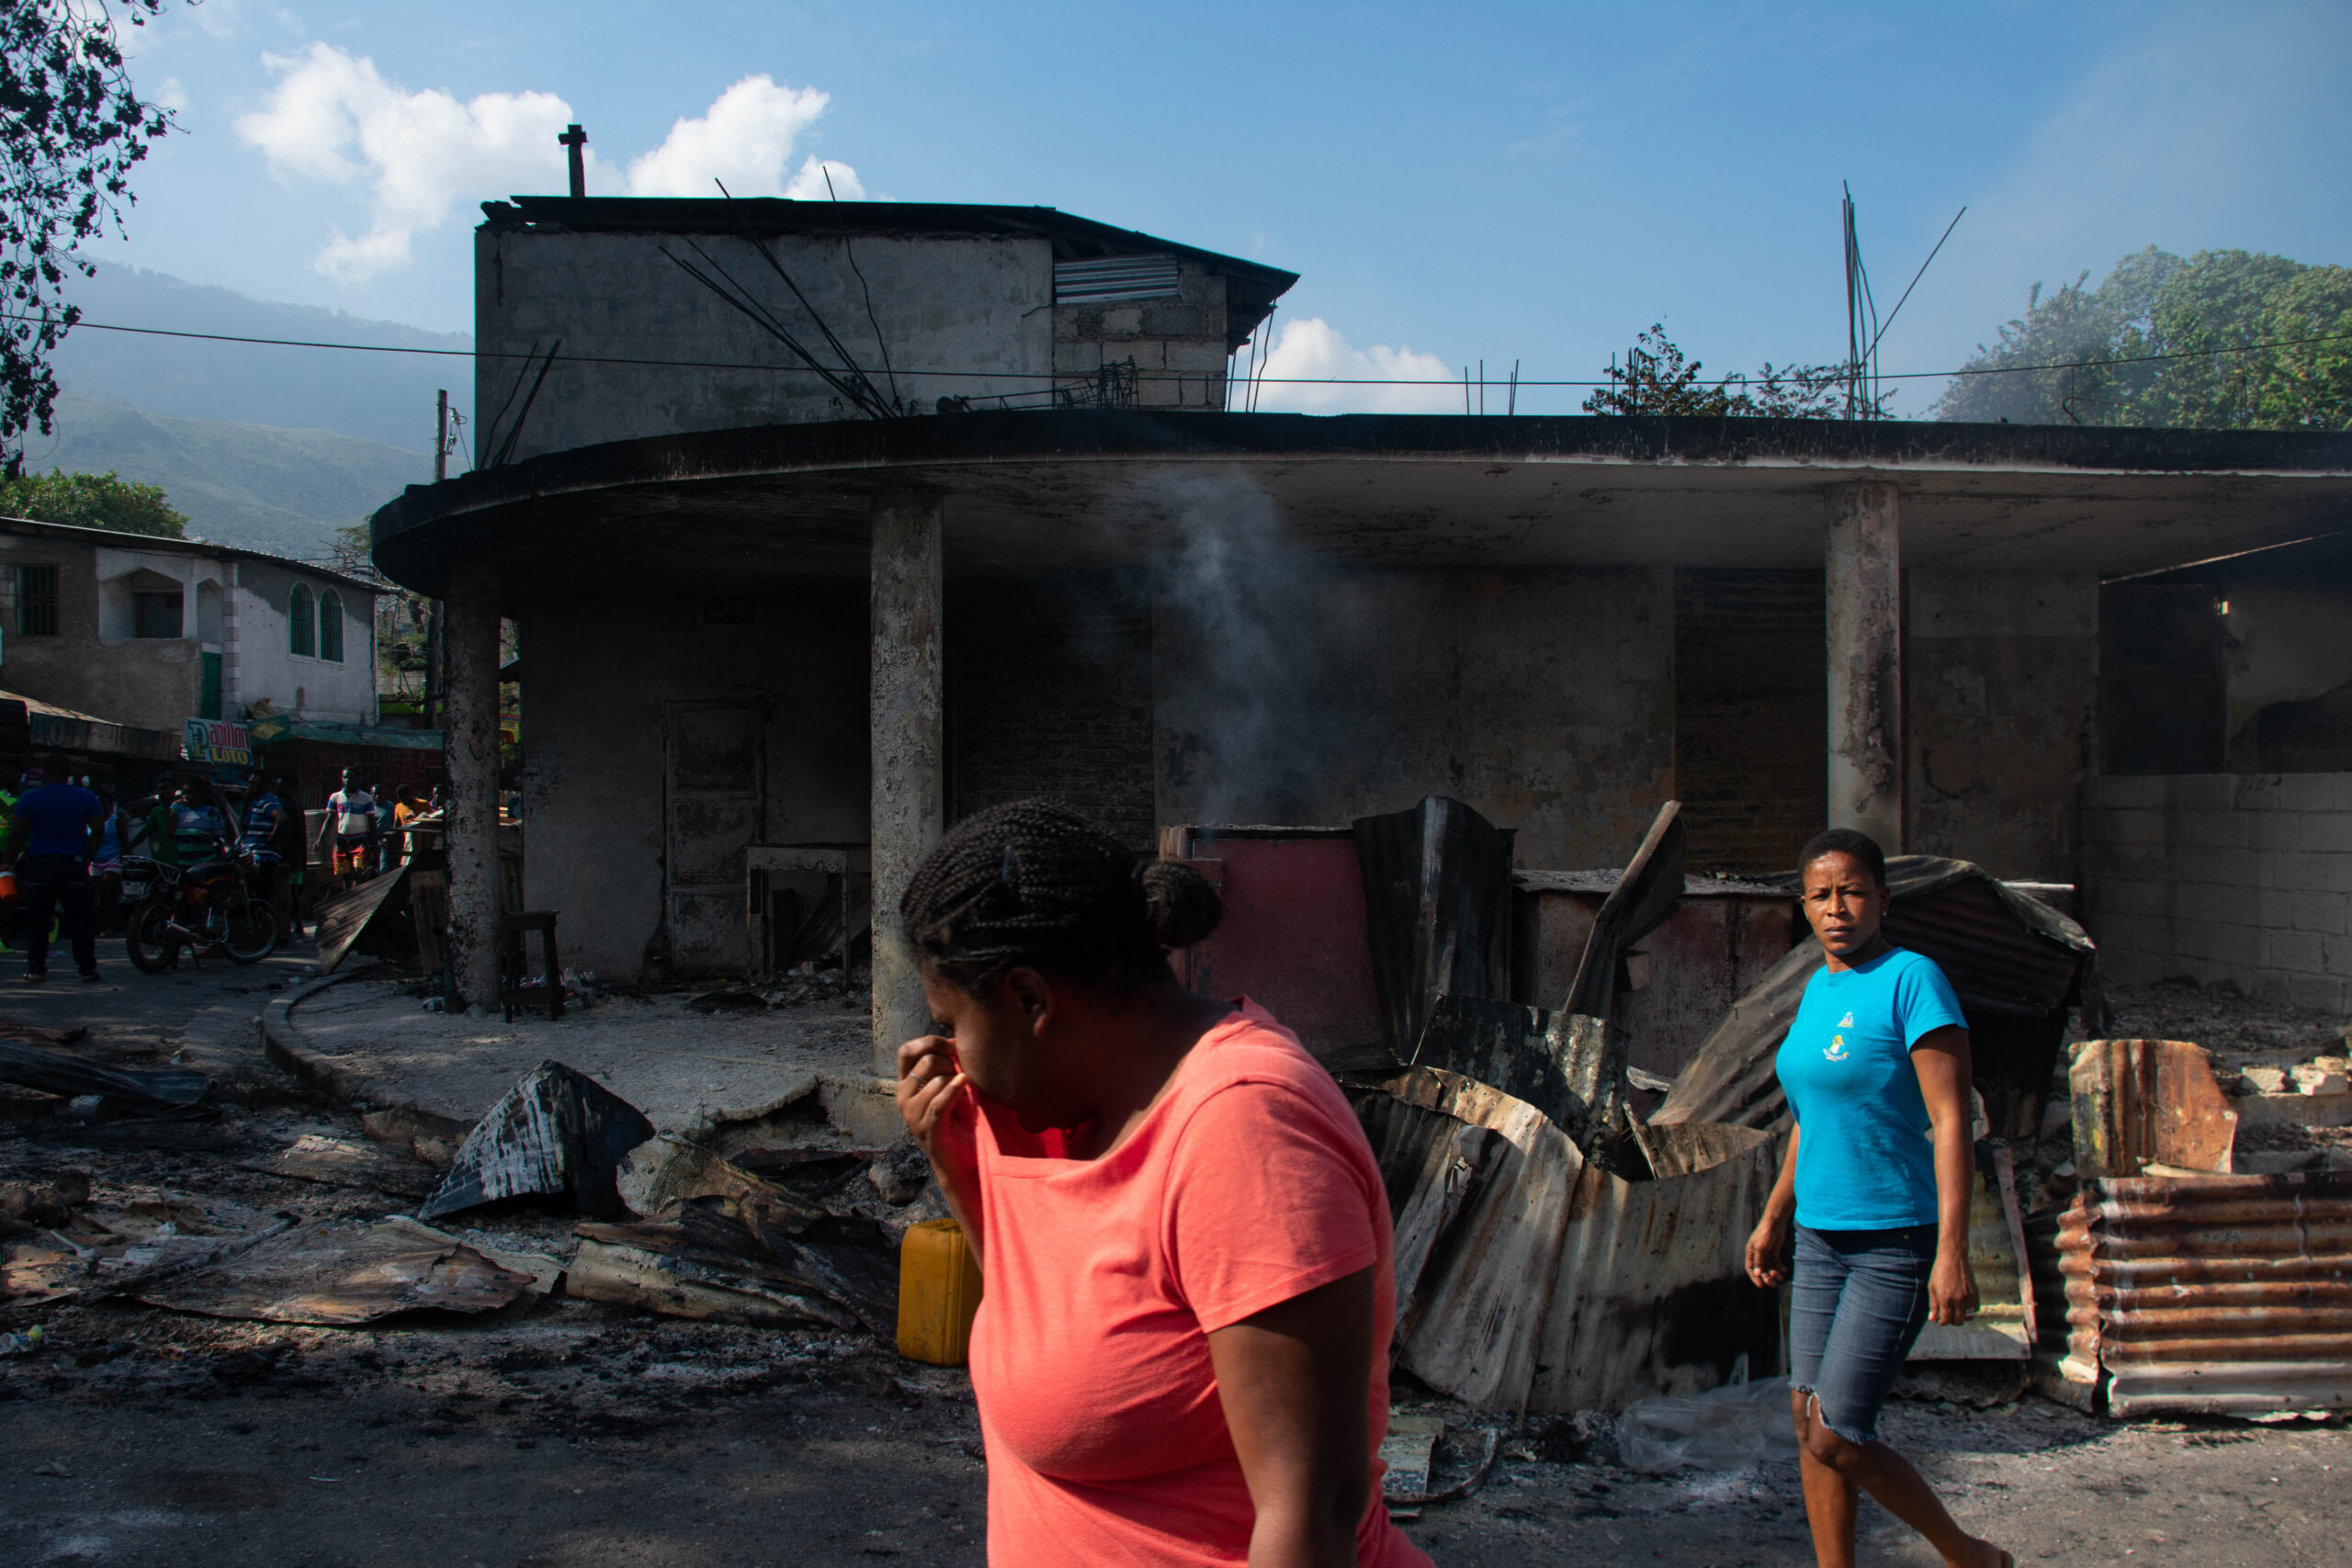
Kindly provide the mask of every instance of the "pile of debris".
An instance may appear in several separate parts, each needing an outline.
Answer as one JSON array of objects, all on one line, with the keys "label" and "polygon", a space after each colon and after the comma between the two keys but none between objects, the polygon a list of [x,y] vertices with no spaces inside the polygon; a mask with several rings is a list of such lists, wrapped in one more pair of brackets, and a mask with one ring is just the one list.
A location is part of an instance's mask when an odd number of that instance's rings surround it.
[{"label": "pile of debris", "polygon": [[[912,1149],[749,1148],[727,1156],[657,1132],[642,1113],[571,1066],[544,1061],[471,1127],[416,1111],[380,1111],[362,1118],[363,1140],[314,1132],[239,1168],[296,1181],[420,1200],[410,1213],[301,1215],[182,1201],[94,1206],[87,1175],[63,1170],[48,1182],[0,1182],[0,1302],[19,1308],[123,1299],[194,1315],[342,1327],[415,1312],[475,1315],[557,1293],[686,1318],[797,1325],[890,1337],[895,1334],[898,1234],[943,1210]],[[199,1107],[209,1084],[198,1071],[133,1073],[87,1063],[0,1021],[0,1077],[62,1093],[90,1089],[127,1100],[144,1095],[182,1112]],[[503,1247],[438,1228],[452,1215],[512,1213],[526,1207],[572,1214],[571,1247]]]},{"label": "pile of debris", "polygon": [[[1292,961],[1239,947],[1187,957],[1196,988],[1295,996],[1300,1032],[1349,1088],[1381,1163],[1396,1226],[1398,1364],[1429,1386],[1487,1411],[1613,1411],[1647,1397],[1692,1395],[1781,1365],[1781,1302],[1747,1280],[1743,1252],[1777,1173],[1790,1121],[1772,1061],[1821,955],[1790,909],[1792,886],[1700,880],[1739,902],[1689,921],[1700,940],[1674,934],[1687,889],[1679,804],[1667,803],[1622,874],[1512,874],[1512,838],[1459,802],[1434,797],[1406,812],[1359,819],[1351,829],[1182,829],[1162,845],[1217,875],[1239,928],[1291,931]],[[1975,1044],[1980,1172],[1970,1245],[1986,1309],[1968,1325],[1923,1335],[1918,1362],[2000,1364],[2012,1394],[2024,1387],[2037,1315],[2024,1219],[2040,1175],[2032,1161],[2072,1015],[2101,1016],[2091,942],[2064,914],[1967,863],[1911,855],[1890,863],[1890,936],[1938,961],[1961,996]],[[1762,969],[1702,1041],[1637,1040],[1625,1024],[1635,991],[1719,987],[1720,976],[1680,973],[1644,947],[1722,955],[1729,945]],[[1534,899],[1594,896],[1564,999],[1554,1009],[1524,1000],[1529,976],[1548,967],[1536,921],[1512,919]],[[1364,982],[1349,995],[1347,908],[1334,895],[1343,868],[1361,872]],[[1361,1044],[1359,1017],[1376,1017],[1383,1043]],[[1645,1017],[1690,1018],[1689,1005],[1649,1005]]]}]

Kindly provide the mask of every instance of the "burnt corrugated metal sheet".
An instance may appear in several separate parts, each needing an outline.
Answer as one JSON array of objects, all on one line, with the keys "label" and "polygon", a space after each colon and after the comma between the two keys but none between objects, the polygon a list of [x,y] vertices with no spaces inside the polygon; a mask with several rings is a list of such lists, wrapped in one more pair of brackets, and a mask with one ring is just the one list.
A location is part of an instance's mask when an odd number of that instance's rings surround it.
[{"label": "burnt corrugated metal sheet", "polygon": [[1542,1411],[1613,1410],[1653,1393],[1690,1394],[1722,1386],[1743,1354],[1751,1369],[1774,1370],[1781,1335],[1777,1294],[1756,1288],[1745,1275],[1744,1249],[1777,1177],[1781,1140],[1755,1129],[1686,1127],[1657,1130],[1656,1138],[1670,1146],[1691,1135],[1713,1135],[1718,1162],[1682,1176],[1631,1182],[1588,1163],[1572,1194],[1551,1302],[1542,1325],[1527,1409]]},{"label": "burnt corrugated metal sheet", "polygon": [[2156,1411],[2244,1415],[2352,1408],[2352,1174],[2289,1174],[2090,1180],[2058,1219],[2052,1243],[2065,1302],[2066,1369],[2071,1377],[2103,1379],[2109,1411],[2120,1416]]},{"label": "burnt corrugated metal sheet", "polygon": [[1365,929],[1388,1044],[1397,1062],[1411,1062],[1431,1004],[1437,997],[1491,998],[1508,995],[1510,893],[1515,829],[1497,829],[1468,805],[1448,797],[1430,796],[1407,810],[1356,818],[1351,826],[1362,873]]},{"label": "burnt corrugated metal sheet", "polygon": [[1484,1409],[1560,1411],[1614,1408],[1654,1393],[1690,1393],[1720,1385],[1742,1353],[1761,1371],[1777,1364],[1780,1337],[1776,1298],[1747,1281],[1742,1253],[1777,1172],[1780,1141],[1758,1130],[1708,1126],[1654,1130],[1661,1167],[1690,1173],[1632,1182],[1587,1162],[1575,1144],[1531,1105],[1455,1073],[1417,1068],[1359,1096],[1359,1110],[1379,1155],[1398,1223],[1398,1361],[1425,1382]]}]

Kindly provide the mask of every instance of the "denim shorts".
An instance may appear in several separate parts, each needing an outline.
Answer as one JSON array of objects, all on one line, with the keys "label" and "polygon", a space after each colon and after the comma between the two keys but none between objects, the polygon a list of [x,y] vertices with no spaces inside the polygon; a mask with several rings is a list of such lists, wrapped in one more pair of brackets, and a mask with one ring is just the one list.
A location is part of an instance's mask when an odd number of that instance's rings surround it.
[{"label": "denim shorts", "polygon": [[1860,1232],[1796,1229],[1790,1321],[1791,1387],[1814,1395],[1816,1418],[1839,1437],[1859,1446],[1874,1442],[1878,1413],[1928,1319],[1930,1281],[1939,1235],[1936,1224]]}]

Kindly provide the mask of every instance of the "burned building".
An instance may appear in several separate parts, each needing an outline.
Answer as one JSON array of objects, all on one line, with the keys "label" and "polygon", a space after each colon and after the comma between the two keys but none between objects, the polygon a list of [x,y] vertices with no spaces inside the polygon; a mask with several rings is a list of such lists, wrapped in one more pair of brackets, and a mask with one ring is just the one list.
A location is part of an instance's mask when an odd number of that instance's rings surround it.
[{"label": "burned building", "polygon": [[[779,919],[763,866],[865,867],[886,906],[945,821],[1013,795],[1056,793],[1148,844],[1156,828],[1192,823],[1335,824],[1443,793],[1514,829],[1521,869],[1616,864],[1666,798],[1683,800],[1693,871],[1776,871],[1825,819],[1869,827],[1894,848],[1972,859],[2011,879],[2076,882],[2104,749],[2102,585],[2341,529],[2352,493],[2352,439],[2338,435],[1743,420],[1283,415],[1228,412],[1227,355],[1263,323],[1291,275],[1036,208],[525,197],[491,206],[478,240],[482,468],[392,502],[373,521],[379,566],[450,604],[453,783],[487,798],[462,737],[493,724],[498,616],[516,620],[530,676],[526,790],[530,903],[560,911],[568,958],[606,973],[738,973],[772,960]],[[453,932],[485,964],[496,906],[459,829],[452,846]],[[876,955],[876,1042],[894,1045],[922,1017],[887,934]]]}]

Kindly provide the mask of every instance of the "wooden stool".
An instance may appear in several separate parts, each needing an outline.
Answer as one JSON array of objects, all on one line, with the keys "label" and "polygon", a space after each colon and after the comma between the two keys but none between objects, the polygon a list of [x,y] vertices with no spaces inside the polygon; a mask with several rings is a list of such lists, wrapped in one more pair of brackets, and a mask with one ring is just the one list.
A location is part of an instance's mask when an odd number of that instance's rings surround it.
[{"label": "wooden stool", "polygon": [[[507,911],[502,920],[503,1004],[506,1019],[511,1021],[517,1006],[526,1007],[544,997],[551,1021],[562,1015],[564,991],[556,933],[556,911]],[[525,937],[527,932],[539,931],[546,980],[544,991],[524,986],[528,965]]]}]

